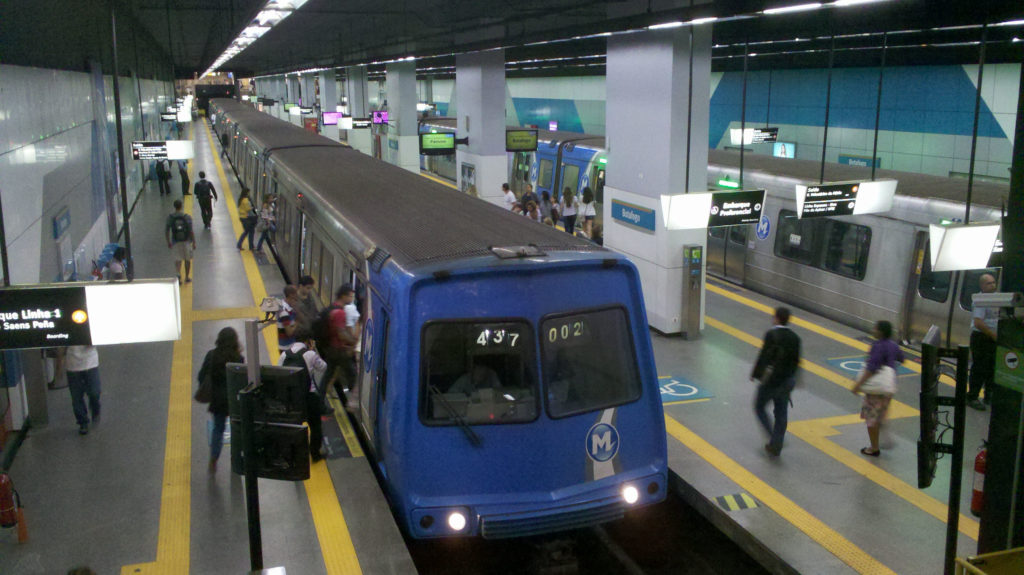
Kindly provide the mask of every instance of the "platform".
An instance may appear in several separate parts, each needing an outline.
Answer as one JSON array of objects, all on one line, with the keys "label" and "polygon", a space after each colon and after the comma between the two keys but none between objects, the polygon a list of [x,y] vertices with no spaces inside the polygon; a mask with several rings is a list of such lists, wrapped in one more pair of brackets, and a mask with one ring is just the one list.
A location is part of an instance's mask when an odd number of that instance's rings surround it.
[{"label": "platform", "polygon": [[[222,163],[204,119],[191,124],[197,157],[189,167],[192,184],[204,170],[220,195],[210,230],[204,230],[198,208],[187,195],[186,211],[192,213],[198,246],[193,263],[194,282],[182,286],[182,339],[176,342],[99,347],[102,388],[102,421],[80,437],[66,388],[47,392],[49,424],[31,429],[10,469],[24,504],[30,540],[19,545],[12,530],[0,530],[0,574],[16,575],[65,573],[71,567],[87,565],[97,573],[241,574],[249,572],[248,526],[242,477],[231,473],[227,444],[216,473],[207,472],[209,419],[205,406],[192,401],[198,369],[221,327],[232,326],[244,337],[243,320],[257,315],[255,302],[282,291],[283,281],[274,260],[259,266],[250,251],[239,252],[234,244],[241,231],[234,202],[239,189],[228,165]],[[416,571],[379,486],[350,429],[337,418],[324,424],[331,445],[326,461],[312,465],[311,479],[300,483],[260,480],[263,552],[265,567],[285,566],[289,574],[359,573],[402,574]],[[174,169],[171,196],[160,196],[154,184],[139,198],[131,217],[136,278],[174,277],[174,264],[164,239],[164,225],[174,199],[180,198],[180,182]],[[269,328],[260,344],[261,363],[277,362],[267,355],[268,343],[276,350],[276,332]]]}]

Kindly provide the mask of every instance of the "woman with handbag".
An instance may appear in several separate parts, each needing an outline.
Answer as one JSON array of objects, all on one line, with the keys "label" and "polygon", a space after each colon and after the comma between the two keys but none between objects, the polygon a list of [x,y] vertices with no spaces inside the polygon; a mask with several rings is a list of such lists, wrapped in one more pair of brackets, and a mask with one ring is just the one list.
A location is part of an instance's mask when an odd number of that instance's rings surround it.
[{"label": "woman with handbag", "polygon": [[244,239],[248,236],[249,245],[249,249],[252,250],[254,241],[253,237],[257,223],[258,217],[255,212],[250,197],[250,192],[248,188],[243,188],[240,194],[238,202],[238,213],[240,221],[243,227],[243,233],[238,237],[237,248],[241,252]]},{"label": "woman with handbag", "polygon": [[198,376],[200,384],[195,396],[196,400],[202,403],[209,403],[208,411],[212,414],[213,426],[210,438],[210,458],[208,470],[212,473],[216,472],[217,462],[223,446],[223,437],[229,412],[226,367],[227,363],[242,363],[244,360],[237,332],[231,326],[220,330],[216,340],[215,347],[206,354]]},{"label": "woman with handbag", "polygon": [[859,375],[852,391],[855,395],[862,391],[864,396],[860,417],[865,420],[871,446],[860,449],[862,454],[874,457],[880,456],[879,437],[881,427],[886,418],[888,408],[896,389],[896,369],[904,360],[904,355],[898,344],[891,340],[892,326],[890,322],[882,320],[877,322],[873,334],[876,340],[871,346],[866,366]]}]

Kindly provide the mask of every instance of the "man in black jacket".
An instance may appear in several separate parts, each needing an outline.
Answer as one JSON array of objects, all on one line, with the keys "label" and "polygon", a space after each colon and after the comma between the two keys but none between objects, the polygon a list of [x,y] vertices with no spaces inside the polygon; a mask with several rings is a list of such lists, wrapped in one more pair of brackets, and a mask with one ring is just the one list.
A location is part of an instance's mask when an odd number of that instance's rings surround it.
[{"label": "man in black jacket", "polygon": [[[770,455],[778,456],[781,451],[788,422],[788,411],[790,396],[795,384],[795,377],[800,358],[801,339],[787,326],[790,314],[788,308],[780,307],[775,310],[773,326],[765,335],[763,344],[754,367],[751,378],[759,381],[754,409],[758,419],[770,437],[769,443],[765,445],[765,449]],[[769,401],[774,402],[774,424],[769,420],[765,408]]]},{"label": "man in black jacket", "polygon": [[206,178],[205,172],[201,171],[199,173],[200,180],[196,182],[194,189],[194,195],[199,204],[204,225],[206,229],[210,229],[212,216],[212,202],[216,201],[218,197],[214,187]]}]

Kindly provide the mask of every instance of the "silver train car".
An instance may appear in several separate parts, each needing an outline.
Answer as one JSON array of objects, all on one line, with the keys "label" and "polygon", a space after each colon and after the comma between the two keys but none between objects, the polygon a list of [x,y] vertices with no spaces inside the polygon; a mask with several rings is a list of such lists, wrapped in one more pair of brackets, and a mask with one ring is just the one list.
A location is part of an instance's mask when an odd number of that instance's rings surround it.
[{"label": "silver train car", "polygon": [[[819,182],[820,162],[748,154],[744,155],[743,188],[767,190],[765,213],[770,221],[766,229],[752,225],[708,230],[707,272],[766,295],[868,332],[877,320],[890,320],[903,341],[918,344],[932,325],[939,327],[943,343],[965,344],[969,343],[971,296],[978,291],[979,277],[986,272],[998,276],[999,267],[959,272],[932,272],[929,257],[929,224],[964,219],[967,180],[877,169],[875,178],[899,180],[892,210],[884,214],[798,220],[793,186]],[[999,220],[1009,192],[1008,184],[974,181],[970,222]],[[712,149],[709,153],[708,183],[715,183],[722,179],[739,182],[739,153]],[[870,168],[828,163],[824,181],[870,180]],[[989,263],[995,267],[999,254]]]}]

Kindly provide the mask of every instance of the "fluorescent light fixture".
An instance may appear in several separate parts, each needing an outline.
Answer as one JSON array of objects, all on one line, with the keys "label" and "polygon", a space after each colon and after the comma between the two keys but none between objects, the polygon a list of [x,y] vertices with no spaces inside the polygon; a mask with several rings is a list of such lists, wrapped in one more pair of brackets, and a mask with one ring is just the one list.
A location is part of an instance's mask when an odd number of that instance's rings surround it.
[{"label": "fluorescent light fixture", "polygon": [[1024,26],[1024,19],[1020,20],[1006,21],[993,25],[996,26]]},{"label": "fluorescent light fixture", "polygon": [[307,0],[268,0],[251,23],[231,43],[227,48],[199,78],[203,78],[214,72],[242,51],[261,37],[273,27],[278,24],[305,4]]},{"label": "fluorescent light fixture", "polygon": [[997,221],[973,224],[957,224],[946,226],[931,224],[929,230],[932,270],[938,272],[947,271],[981,269],[986,268],[1001,226]]},{"label": "fluorescent light fixture", "polygon": [[675,21],[648,26],[647,30],[667,29],[680,27],[684,25],[684,23],[680,21]]},{"label": "fluorescent light fixture", "polygon": [[721,179],[716,183],[721,187],[733,189],[739,189],[740,187],[739,182],[734,182],[727,179]]},{"label": "fluorescent light fixture", "polygon": [[820,3],[808,3],[804,4],[794,5],[789,6],[767,9],[763,10],[762,14],[771,15],[813,10],[821,8],[822,4]]},{"label": "fluorescent light fixture", "polygon": [[702,18],[698,18],[690,21],[689,24],[693,25],[697,25],[714,22],[718,20],[718,17],[704,17]]},{"label": "fluorescent light fixture", "polygon": [[838,7],[845,7],[859,5],[863,4],[878,3],[887,0],[838,0],[833,3],[833,6]]}]

